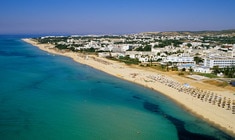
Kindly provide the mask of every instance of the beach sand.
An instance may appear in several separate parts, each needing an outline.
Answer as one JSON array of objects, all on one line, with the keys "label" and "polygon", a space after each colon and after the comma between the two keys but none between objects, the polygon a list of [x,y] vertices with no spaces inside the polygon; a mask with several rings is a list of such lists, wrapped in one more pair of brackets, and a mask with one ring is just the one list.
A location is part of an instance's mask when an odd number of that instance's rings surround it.
[{"label": "beach sand", "polygon": [[87,65],[104,72],[128,81],[136,83],[157,91],[167,96],[183,107],[188,111],[199,117],[230,135],[235,136],[235,98],[234,91],[211,85],[187,78],[181,77],[174,74],[174,75],[143,67],[143,68],[136,66],[132,67],[120,62],[110,60],[92,55],[86,55],[78,53],[62,51],[56,49],[53,45],[49,44],[39,44],[31,39],[24,39],[22,40],[47,52],[72,58],[76,62]]}]

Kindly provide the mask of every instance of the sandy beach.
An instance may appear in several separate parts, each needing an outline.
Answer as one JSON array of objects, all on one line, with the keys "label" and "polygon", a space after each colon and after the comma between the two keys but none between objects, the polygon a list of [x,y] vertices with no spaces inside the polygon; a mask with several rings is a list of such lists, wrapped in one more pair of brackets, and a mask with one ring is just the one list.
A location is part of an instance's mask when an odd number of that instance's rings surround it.
[{"label": "sandy beach", "polygon": [[136,66],[129,66],[123,63],[102,58],[92,55],[86,55],[78,53],[62,51],[55,49],[53,45],[49,44],[39,44],[31,39],[24,39],[22,40],[33,45],[47,52],[58,55],[61,55],[72,58],[76,62],[87,65],[104,72],[128,81],[136,83],[157,91],[167,96],[179,104],[187,110],[222,130],[230,134],[230,135],[235,136],[235,95],[233,90],[226,89],[207,84],[202,82],[187,78],[180,77],[177,75],[173,75],[147,68],[143,67],[143,68]]}]

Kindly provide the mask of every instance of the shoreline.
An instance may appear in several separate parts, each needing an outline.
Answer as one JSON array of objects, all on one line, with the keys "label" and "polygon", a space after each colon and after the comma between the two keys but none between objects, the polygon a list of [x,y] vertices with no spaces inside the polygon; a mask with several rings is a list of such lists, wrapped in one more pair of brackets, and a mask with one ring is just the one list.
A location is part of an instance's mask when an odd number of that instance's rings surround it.
[{"label": "shoreline", "polygon": [[[141,68],[134,68],[126,65],[126,64],[102,58],[92,55],[84,55],[79,53],[69,52],[59,50],[55,49],[53,45],[49,44],[39,44],[31,39],[21,39],[24,41],[45,51],[53,54],[60,55],[72,58],[76,62],[87,65],[104,72],[127,81],[135,83],[151,89],[156,91],[166,96],[171,99],[182,107],[186,110],[205,121],[214,126],[227,133],[233,137],[235,137],[235,120],[234,122],[235,115],[232,111],[232,103],[235,97],[230,91],[222,91],[215,89],[215,91],[209,91],[205,88],[200,87],[200,89],[197,87],[188,88],[181,83],[175,80],[175,78],[170,76],[166,74],[162,74],[161,72],[153,71]],[[231,106],[230,110],[227,110],[228,107],[229,99]],[[225,102],[225,107],[219,107],[224,104],[222,103]]]}]

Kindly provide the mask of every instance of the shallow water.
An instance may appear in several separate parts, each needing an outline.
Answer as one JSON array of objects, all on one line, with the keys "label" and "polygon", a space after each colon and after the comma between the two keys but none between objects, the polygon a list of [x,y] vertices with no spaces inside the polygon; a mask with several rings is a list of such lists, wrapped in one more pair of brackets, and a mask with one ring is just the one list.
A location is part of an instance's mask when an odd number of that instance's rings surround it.
[{"label": "shallow water", "polygon": [[60,140],[68,139],[73,140],[77,139],[88,140],[100,139],[125,140],[134,139],[136,140],[171,139],[233,139],[232,137],[213,127],[182,109],[176,104],[164,96],[154,91],[119,79],[84,65],[79,64],[66,57],[56,56],[49,54],[21,41],[20,37],[8,36],[0,36],[0,112],[0,140],[13,140],[17,139],[28,140],[49,140],[53,139]]}]

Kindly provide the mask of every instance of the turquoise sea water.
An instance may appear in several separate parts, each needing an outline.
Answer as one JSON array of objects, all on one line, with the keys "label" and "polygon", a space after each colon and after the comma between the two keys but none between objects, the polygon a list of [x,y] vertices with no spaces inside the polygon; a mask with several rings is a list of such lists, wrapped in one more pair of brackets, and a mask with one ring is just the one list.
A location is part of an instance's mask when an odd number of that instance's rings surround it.
[{"label": "turquoise sea water", "polygon": [[0,36],[0,140],[148,140],[207,139],[233,139],[232,137],[213,127],[192,115],[164,96],[158,93],[135,84],[127,82],[111,76],[87,66],[76,63],[68,58],[60,56],[54,56],[20,40],[20,36]]}]

